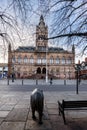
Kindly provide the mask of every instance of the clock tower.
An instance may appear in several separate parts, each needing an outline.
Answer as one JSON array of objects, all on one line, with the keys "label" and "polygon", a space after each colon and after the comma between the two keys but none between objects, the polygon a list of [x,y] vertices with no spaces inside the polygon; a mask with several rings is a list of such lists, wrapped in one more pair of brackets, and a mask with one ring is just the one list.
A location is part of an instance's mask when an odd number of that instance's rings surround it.
[{"label": "clock tower", "polygon": [[36,50],[40,51],[41,49],[42,51],[46,50],[47,47],[48,49],[48,39],[47,41],[48,35],[48,28],[45,24],[44,20],[43,15],[41,15],[39,23],[36,27]]}]

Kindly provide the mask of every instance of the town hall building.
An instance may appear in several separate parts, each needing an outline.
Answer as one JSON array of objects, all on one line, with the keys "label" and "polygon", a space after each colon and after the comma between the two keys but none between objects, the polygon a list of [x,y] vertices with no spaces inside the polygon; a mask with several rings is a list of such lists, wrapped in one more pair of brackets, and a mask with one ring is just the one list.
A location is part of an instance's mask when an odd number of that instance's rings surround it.
[{"label": "town hall building", "polygon": [[36,27],[36,39],[35,46],[19,46],[17,49],[13,50],[11,48],[11,44],[9,44],[8,49],[8,74],[9,78],[12,74],[15,74],[16,78],[37,78],[39,79],[48,77],[48,78],[52,77],[53,78],[62,79],[67,78],[65,79],[70,79],[75,78],[75,49],[73,44],[71,51],[65,50],[63,48],[55,47],[49,47],[48,42],[48,26],[45,24],[43,16],[41,14],[40,18],[39,23]]}]

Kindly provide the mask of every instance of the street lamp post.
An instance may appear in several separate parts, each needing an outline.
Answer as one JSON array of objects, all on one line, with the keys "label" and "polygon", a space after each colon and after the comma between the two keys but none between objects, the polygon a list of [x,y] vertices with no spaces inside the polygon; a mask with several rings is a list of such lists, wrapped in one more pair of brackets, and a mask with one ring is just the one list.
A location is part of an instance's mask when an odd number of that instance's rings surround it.
[{"label": "street lamp post", "polygon": [[76,94],[78,94],[78,69],[76,72],[76,79],[77,77],[76,86]]},{"label": "street lamp post", "polygon": [[47,61],[47,45],[46,47],[46,84],[48,81],[48,72]]},{"label": "street lamp post", "polygon": [[70,79],[70,72],[71,74],[70,69],[69,67],[68,75],[69,81]]},{"label": "street lamp post", "polygon": [[12,72],[12,82],[14,82],[14,67],[13,65]]},{"label": "street lamp post", "polygon": [[76,94],[78,94],[78,90],[79,80],[79,75],[80,67],[78,63],[75,67],[76,71]]},{"label": "street lamp post", "polygon": [[64,85],[66,85],[66,77],[65,66],[64,69]]}]

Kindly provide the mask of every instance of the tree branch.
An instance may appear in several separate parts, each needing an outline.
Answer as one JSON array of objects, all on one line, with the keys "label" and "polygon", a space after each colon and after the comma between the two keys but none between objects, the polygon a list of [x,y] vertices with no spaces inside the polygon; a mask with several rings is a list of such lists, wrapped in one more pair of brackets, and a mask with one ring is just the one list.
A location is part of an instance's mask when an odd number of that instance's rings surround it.
[{"label": "tree branch", "polygon": [[62,37],[72,37],[76,36],[80,37],[84,36],[85,38],[87,36],[87,32],[83,32],[85,33],[75,33],[63,34],[52,37],[47,38],[47,40],[52,39],[54,39]]}]

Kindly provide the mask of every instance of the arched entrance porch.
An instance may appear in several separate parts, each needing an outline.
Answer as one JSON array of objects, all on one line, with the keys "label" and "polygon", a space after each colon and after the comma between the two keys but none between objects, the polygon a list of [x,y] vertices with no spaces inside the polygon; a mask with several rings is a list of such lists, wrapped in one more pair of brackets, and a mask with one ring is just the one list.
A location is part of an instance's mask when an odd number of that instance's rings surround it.
[{"label": "arched entrance porch", "polygon": [[45,80],[46,72],[46,68],[44,67],[42,68],[38,67],[36,71],[37,76],[39,79],[43,79],[44,78]]}]

